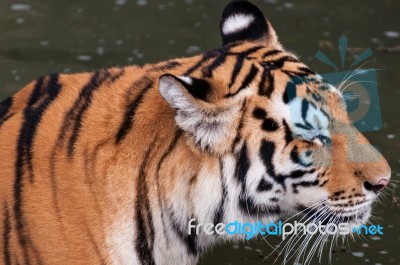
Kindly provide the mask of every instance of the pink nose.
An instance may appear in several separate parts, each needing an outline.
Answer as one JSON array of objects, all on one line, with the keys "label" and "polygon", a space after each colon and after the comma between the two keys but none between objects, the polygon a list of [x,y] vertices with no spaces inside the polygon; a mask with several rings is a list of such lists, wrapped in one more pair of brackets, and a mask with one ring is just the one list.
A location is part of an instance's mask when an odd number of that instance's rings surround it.
[{"label": "pink nose", "polygon": [[377,193],[388,185],[389,181],[388,179],[380,179],[377,183],[373,184],[367,181],[364,182],[364,187],[366,190],[373,191],[376,193]]},{"label": "pink nose", "polygon": [[389,182],[388,179],[381,179],[381,181],[380,179],[376,185],[380,185],[384,187],[383,188],[387,186]]}]

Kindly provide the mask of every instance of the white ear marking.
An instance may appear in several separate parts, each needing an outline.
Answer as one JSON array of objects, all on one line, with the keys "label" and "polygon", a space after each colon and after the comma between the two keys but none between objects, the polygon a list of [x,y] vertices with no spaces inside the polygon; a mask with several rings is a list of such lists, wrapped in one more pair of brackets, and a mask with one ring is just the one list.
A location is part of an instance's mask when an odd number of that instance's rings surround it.
[{"label": "white ear marking", "polygon": [[234,14],[226,19],[223,24],[222,31],[224,35],[228,35],[242,30],[248,28],[251,23],[255,20],[255,17],[251,15],[245,14]]},{"label": "white ear marking", "polygon": [[191,84],[193,83],[191,78],[186,76],[179,76],[176,78],[178,78],[185,83],[189,85],[193,85]]}]

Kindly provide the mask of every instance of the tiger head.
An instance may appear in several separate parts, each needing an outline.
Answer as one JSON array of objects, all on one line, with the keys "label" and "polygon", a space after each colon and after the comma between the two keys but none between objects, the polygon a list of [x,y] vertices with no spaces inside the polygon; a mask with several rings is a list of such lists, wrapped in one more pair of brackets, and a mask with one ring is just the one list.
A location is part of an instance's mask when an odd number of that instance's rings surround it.
[{"label": "tiger head", "polygon": [[271,24],[257,7],[246,1],[232,1],[224,10],[221,21],[222,48],[203,54],[197,63],[181,76],[165,74],[160,79],[159,92],[175,111],[177,125],[186,134],[189,143],[194,149],[220,159],[225,180],[225,195],[230,204],[224,208],[224,219],[251,220],[267,216],[279,217],[303,212],[322,222],[346,222],[355,226],[366,222],[370,215],[371,206],[379,193],[389,182],[391,170],[385,159],[352,124],[346,111],[346,103],[340,91],[311,70],[293,54],[282,47]]}]

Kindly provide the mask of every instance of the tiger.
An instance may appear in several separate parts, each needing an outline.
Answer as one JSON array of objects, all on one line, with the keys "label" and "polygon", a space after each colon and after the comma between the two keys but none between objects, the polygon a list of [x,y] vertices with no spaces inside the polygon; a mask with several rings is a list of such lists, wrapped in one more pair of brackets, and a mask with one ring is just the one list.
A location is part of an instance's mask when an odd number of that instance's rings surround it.
[{"label": "tiger", "polygon": [[188,233],[189,221],[195,219],[196,223],[271,222],[297,214],[330,223],[341,221],[353,226],[365,224],[371,215],[372,204],[390,180],[391,170],[387,161],[353,125],[346,110],[346,101],[341,91],[314,72],[280,44],[275,30],[259,8],[247,1],[230,1],[223,11],[220,23],[221,47],[192,57],[173,59],[159,63],[118,67],[74,74],[51,74],[38,78],[0,104],[0,263],[5,265],[98,264],[146,265],[175,264],[194,265],[207,250],[218,243],[243,241],[243,235],[216,235]]}]

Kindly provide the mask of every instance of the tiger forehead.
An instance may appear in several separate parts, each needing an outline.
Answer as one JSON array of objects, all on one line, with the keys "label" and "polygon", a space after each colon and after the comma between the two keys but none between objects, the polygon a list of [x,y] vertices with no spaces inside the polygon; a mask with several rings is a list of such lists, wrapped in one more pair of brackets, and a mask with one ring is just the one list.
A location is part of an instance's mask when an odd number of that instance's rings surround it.
[{"label": "tiger forehead", "polygon": [[266,83],[271,83],[272,80],[266,80],[268,73],[276,72],[276,70],[282,70],[287,77],[295,75],[305,75],[314,74],[305,65],[298,61],[297,57],[293,54],[282,49],[271,48],[267,46],[242,43],[243,44],[227,46],[204,54],[201,56],[206,59],[204,65],[197,71],[193,72],[193,76],[206,79],[211,83],[214,90],[220,90],[212,92],[218,94],[224,94],[233,95],[254,82],[256,86],[262,86]]},{"label": "tiger forehead", "polygon": [[208,64],[206,64],[202,70],[203,77],[209,77],[213,75],[212,70],[216,70],[216,68],[223,66],[230,66],[230,63],[224,64],[229,59],[235,59],[243,60],[244,63],[251,63],[256,65],[262,68],[270,68],[268,67],[278,62],[277,66],[283,67],[285,62],[295,62],[301,64],[302,67],[306,67],[298,59],[296,55],[281,48],[271,47],[263,45],[256,45],[253,43],[248,43],[244,42],[239,44],[233,45],[229,45],[203,54],[203,58],[204,57],[208,58]]},{"label": "tiger forehead", "polygon": [[233,45],[225,47],[219,50],[222,53],[240,56],[250,60],[254,60],[260,62],[260,63],[272,59],[276,59],[276,56],[287,56],[292,58],[298,60],[297,56],[292,53],[287,51],[280,47],[272,47],[264,45],[259,45],[252,43],[248,43],[244,42],[237,45]]}]

